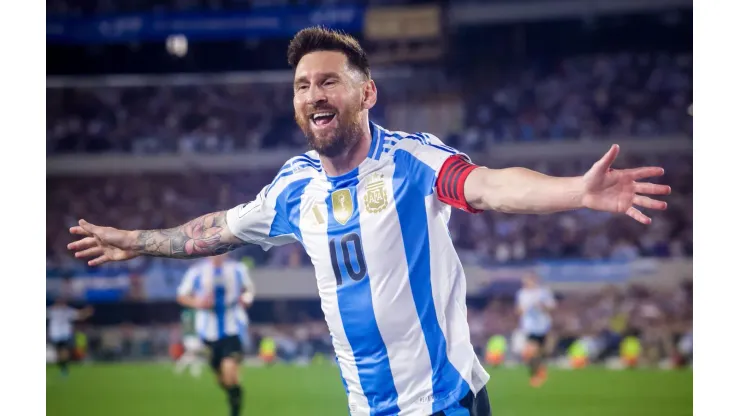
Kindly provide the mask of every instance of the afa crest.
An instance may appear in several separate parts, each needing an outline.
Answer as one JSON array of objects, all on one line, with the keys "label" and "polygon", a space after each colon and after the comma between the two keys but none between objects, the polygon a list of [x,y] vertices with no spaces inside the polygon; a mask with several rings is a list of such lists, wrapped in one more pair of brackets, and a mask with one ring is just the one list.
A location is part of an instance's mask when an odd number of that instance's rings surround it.
[{"label": "afa crest", "polygon": [[388,205],[388,199],[384,180],[382,174],[373,174],[370,178],[368,183],[366,186],[366,192],[364,196],[365,207],[368,212],[373,213],[378,213],[384,210]]}]

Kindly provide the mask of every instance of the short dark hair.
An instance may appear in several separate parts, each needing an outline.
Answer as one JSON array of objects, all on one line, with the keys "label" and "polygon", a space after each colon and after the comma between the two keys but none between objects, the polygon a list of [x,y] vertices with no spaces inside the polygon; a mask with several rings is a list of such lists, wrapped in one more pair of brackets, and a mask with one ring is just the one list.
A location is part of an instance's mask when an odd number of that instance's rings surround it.
[{"label": "short dark hair", "polygon": [[360,71],[368,78],[370,78],[370,72],[369,61],[367,55],[355,38],[341,31],[318,26],[303,29],[296,34],[291,41],[288,48],[287,57],[289,65],[295,70],[300,60],[307,54],[318,51],[335,51],[343,53],[347,58],[349,64]]}]

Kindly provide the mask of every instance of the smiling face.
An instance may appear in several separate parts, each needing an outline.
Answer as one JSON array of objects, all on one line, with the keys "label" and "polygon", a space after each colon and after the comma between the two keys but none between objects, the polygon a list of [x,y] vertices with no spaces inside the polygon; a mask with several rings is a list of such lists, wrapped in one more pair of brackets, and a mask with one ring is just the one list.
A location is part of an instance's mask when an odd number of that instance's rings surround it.
[{"label": "smiling face", "polygon": [[309,146],[321,155],[334,158],[352,148],[362,137],[363,122],[366,118],[367,110],[374,104],[375,88],[373,81],[366,78],[362,72],[350,65],[345,54],[338,51],[314,51],[303,56],[296,67],[294,82],[294,100],[295,120],[307,138]]}]

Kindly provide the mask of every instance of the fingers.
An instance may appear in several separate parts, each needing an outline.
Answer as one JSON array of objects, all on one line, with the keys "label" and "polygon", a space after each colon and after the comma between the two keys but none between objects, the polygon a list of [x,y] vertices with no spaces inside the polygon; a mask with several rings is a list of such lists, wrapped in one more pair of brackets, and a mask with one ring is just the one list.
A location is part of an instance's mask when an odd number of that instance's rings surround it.
[{"label": "fingers", "polygon": [[99,256],[103,255],[103,250],[101,247],[97,246],[85,250],[76,252],[75,255],[76,258],[83,258],[90,257]]},{"label": "fingers", "polygon": [[660,167],[642,167],[640,168],[626,169],[622,171],[627,175],[633,180],[638,180],[647,178],[652,177],[656,177],[664,175],[664,169]]},{"label": "fingers", "polygon": [[88,265],[91,266],[99,266],[111,260],[105,255],[102,255],[92,260],[88,261]]},{"label": "fingers", "polygon": [[651,223],[651,219],[635,208],[634,207],[630,207],[626,212],[626,214],[642,224],[648,225]]},{"label": "fingers", "polygon": [[93,237],[87,237],[82,239],[68,244],[67,247],[70,250],[76,250],[74,251],[84,250],[98,245],[97,240]]},{"label": "fingers", "polygon": [[74,226],[69,229],[70,233],[72,234],[88,236],[92,236],[92,234],[84,230],[82,227],[78,226]]},{"label": "fingers", "polygon": [[85,231],[92,234],[95,234],[101,227],[95,225],[90,223],[83,219],[79,219],[79,226]]},{"label": "fingers", "polygon": [[660,201],[644,196],[640,195],[636,195],[633,199],[633,204],[646,208],[650,209],[661,210],[665,210],[667,207],[667,203],[664,201]]},{"label": "fingers", "polygon": [[614,143],[607,152],[596,164],[600,172],[607,172],[612,165],[616,159],[619,153],[619,146]]},{"label": "fingers", "polygon": [[647,183],[637,182],[639,183],[635,183],[635,192],[640,194],[657,195],[667,195],[671,194],[671,187],[667,185],[662,185]]}]

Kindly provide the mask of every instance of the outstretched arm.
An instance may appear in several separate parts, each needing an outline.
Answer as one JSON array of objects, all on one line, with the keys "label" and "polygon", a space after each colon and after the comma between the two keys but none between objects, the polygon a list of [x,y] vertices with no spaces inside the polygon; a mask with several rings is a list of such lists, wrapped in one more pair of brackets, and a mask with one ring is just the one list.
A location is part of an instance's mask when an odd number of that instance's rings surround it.
[{"label": "outstretched arm", "polygon": [[669,186],[636,181],[663,175],[663,169],[659,167],[646,167],[622,170],[617,170],[610,168],[619,153],[619,147],[615,145],[584,175],[577,177],[553,177],[523,168],[494,169],[480,168],[471,171],[464,184],[464,195],[467,202],[474,210],[494,210],[511,213],[540,214],[584,208],[617,213],[623,213],[644,224],[648,224],[652,221],[634,206],[638,206],[650,209],[665,210],[668,204],[640,194],[657,195],[669,195],[671,190]]},{"label": "outstretched arm", "polygon": [[137,232],[134,248],[139,253],[144,255],[179,258],[192,258],[219,255],[247,244],[232,234],[226,222],[226,211],[221,211],[204,215],[177,227],[161,230],[146,230]]},{"label": "outstretched arm", "polygon": [[127,260],[142,255],[185,259],[210,256],[225,253],[247,244],[232,233],[226,223],[226,210],[204,215],[174,228],[159,230],[141,230],[131,231],[99,226],[80,220],[79,225],[69,229],[72,234],[81,235],[85,238],[69,244],[68,249],[74,251],[77,258],[94,258],[87,263],[92,267],[111,261]]}]

